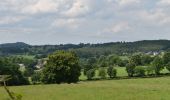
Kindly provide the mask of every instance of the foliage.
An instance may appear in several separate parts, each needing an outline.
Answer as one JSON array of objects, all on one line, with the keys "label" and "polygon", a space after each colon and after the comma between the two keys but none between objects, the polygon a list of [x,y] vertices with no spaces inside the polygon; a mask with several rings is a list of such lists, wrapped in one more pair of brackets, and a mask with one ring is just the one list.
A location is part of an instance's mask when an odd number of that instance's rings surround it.
[{"label": "foliage", "polygon": [[31,76],[31,80],[33,84],[40,83],[41,81],[41,72],[39,71],[35,71],[33,75]]},{"label": "foliage", "polygon": [[146,72],[148,76],[150,76],[154,74],[154,67],[152,66],[147,66],[146,68]]},{"label": "foliage", "polygon": [[10,75],[11,77],[11,78],[7,83],[7,85],[24,85],[29,84],[28,80],[24,77],[19,69],[19,65],[13,63],[6,58],[0,58],[0,67],[1,65],[0,70],[0,75]]},{"label": "foliage", "polygon": [[170,52],[166,52],[163,56],[163,58],[164,64],[168,64],[170,61]]},{"label": "foliage", "polygon": [[161,70],[165,68],[164,67],[163,59],[158,56],[153,60],[152,65],[153,67],[156,75],[159,75]]},{"label": "foliage", "polygon": [[136,64],[132,62],[129,62],[126,66],[126,70],[128,74],[129,77],[133,77],[133,76],[135,72],[135,70]]},{"label": "foliage", "polygon": [[72,83],[72,82],[74,83],[78,81],[79,79],[81,69],[78,62],[79,59],[78,58],[75,54],[76,53],[70,52],[62,51],[58,51],[48,56],[48,58],[47,63],[43,69],[42,74],[42,82],[47,83],[62,83],[60,82]]},{"label": "foliage", "polygon": [[130,57],[130,63],[131,61],[134,65],[135,63],[135,66],[137,66],[141,65],[141,55],[140,54],[136,54]]},{"label": "foliage", "polygon": [[100,68],[99,70],[99,74],[98,75],[103,79],[105,79],[107,74],[105,68]]},{"label": "foliage", "polygon": [[135,69],[135,75],[139,77],[141,77],[145,76],[145,71],[146,73],[145,67],[141,66],[137,66]]},{"label": "foliage", "polygon": [[141,64],[144,65],[148,65],[152,62],[154,58],[149,55],[142,55],[141,58]]},{"label": "foliage", "polygon": [[95,75],[95,69],[91,69],[87,71],[86,75],[88,80],[91,80]]},{"label": "foliage", "polygon": [[167,65],[166,63],[166,68],[169,72],[170,70],[170,61]]},{"label": "foliage", "polygon": [[87,71],[89,71],[91,69],[95,69],[97,66],[97,61],[95,57],[91,57],[93,58],[89,58],[87,61],[86,65],[84,67],[84,73],[86,76]]},{"label": "foliage", "polygon": [[117,74],[117,71],[114,67],[110,66],[109,68],[108,66],[107,73],[108,74],[110,78],[115,78]]}]

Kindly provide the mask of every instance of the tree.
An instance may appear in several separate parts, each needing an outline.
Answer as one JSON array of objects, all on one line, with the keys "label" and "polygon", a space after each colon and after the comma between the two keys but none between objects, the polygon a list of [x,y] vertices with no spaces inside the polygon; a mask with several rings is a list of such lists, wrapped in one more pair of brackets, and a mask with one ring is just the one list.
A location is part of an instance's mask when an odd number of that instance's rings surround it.
[{"label": "tree", "polygon": [[33,72],[35,73],[31,76],[31,80],[33,84],[36,84],[40,82],[41,80],[40,81],[41,77],[41,72],[37,71],[38,72]]},{"label": "tree", "polygon": [[81,67],[79,65],[79,60],[75,53],[74,52],[58,51],[48,56],[48,58],[47,63],[43,69],[42,74],[42,82],[47,83],[58,83],[58,84],[62,82],[71,83],[73,83],[78,82],[81,70]]},{"label": "tree", "polygon": [[88,59],[87,62],[87,63],[84,67],[84,73],[86,76],[87,71],[92,70],[90,69],[95,69],[97,61],[95,57],[92,57]]},{"label": "tree", "polygon": [[86,76],[87,74],[87,79],[90,80],[95,76],[95,69],[91,69],[87,71]]},{"label": "tree", "polygon": [[139,66],[135,68],[135,75],[141,77],[145,76],[145,68],[143,66]]},{"label": "tree", "polygon": [[167,65],[166,63],[166,68],[169,72],[170,70],[170,61]]},{"label": "tree", "polygon": [[166,52],[163,56],[163,60],[164,64],[168,64],[170,61],[170,52]]},{"label": "tree", "polygon": [[136,67],[135,63],[131,62],[129,62],[126,66],[126,70],[127,72],[129,77],[133,77],[133,76],[135,72],[135,67]]},{"label": "tree", "polygon": [[140,54],[136,54],[131,57],[130,58],[130,62],[134,63],[136,66],[141,65],[141,55]]},{"label": "tree", "polygon": [[27,78],[24,77],[19,69],[19,65],[16,64],[12,62],[7,58],[0,58],[0,67],[1,65],[0,70],[0,75],[10,75],[11,76],[10,80],[7,81],[7,85],[26,85],[30,83],[28,81]]},{"label": "tree", "polygon": [[165,68],[164,67],[163,59],[158,56],[153,60],[152,65],[153,67],[156,75],[159,75],[161,70]]},{"label": "tree", "polygon": [[99,76],[103,79],[105,79],[107,74],[105,68],[100,68],[99,71]]},{"label": "tree", "polygon": [[153,57],[152,57],[148,55],[142,55],[141,60],[142,65],[148,65],[153,61]]},{"label": "tree", "polygon": [[114,69],[114,67],[110,66],[109,68],[108,66],[107,73],[108,74],[110,78],[112,78],[116,77],[117,71],[118,70]]}]

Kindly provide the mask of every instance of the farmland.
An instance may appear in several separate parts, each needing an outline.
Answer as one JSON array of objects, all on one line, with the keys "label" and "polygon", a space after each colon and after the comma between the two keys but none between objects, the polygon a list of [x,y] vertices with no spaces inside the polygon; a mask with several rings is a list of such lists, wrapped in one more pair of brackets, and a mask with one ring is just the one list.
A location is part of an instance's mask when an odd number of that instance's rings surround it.
[{"label": "farmland", "polygon": [[[38,85],[20,86],[16,86],[10,87],[9,86],[10,90],[17,92],[16,93],[22,94],[23,98],[23,100],[89,100],[118,100],[144,100],[142,99],[149,100],[169,100],[170,96],[169,97],[170,87],[169,89],[170,83],[170,76],[165,76],[167,77],[146,78],[142,78],[122,79],[116,79],[110,80],[104,79],[106,80],[88,81],[81,81],[76,84],[63,84],[59,85],[55,84],[45,85]],[[125,68],[121,68],[120,67],[116,68],[118,71],[118,77],[128,76],[125,70]],[[3,88],[1,86],[0,91],[0,100],[6,100],[8,96]],[[79,79],[84,80],[87,78],[83,75],[81,75]],[[166,73],[167,71],[166,69],[162,71],[162,73]]]},{"label": "farmland", "polygon": [[[11,90],[22,94],[23,96],[23,100],[169,100],[170,96],[169,94],[170,92],[170,87],[169,89],[170,83],[170,77],[161,77],[159,78],[145,78],[133,79],[113,80],[106,80],[82,82],[80,82],[76,84],[68,84],[54,85],[56,84],[48,85],[34,85],[26,86],[10,87]],[[5,100],[7,97],[7,95],[3,88],[0,88],[0,100]]]}]

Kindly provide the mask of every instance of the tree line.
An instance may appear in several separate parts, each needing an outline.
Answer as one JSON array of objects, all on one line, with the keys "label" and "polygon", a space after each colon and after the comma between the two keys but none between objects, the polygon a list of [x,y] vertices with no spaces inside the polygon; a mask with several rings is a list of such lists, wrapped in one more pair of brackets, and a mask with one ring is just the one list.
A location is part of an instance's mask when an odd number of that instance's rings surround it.
[{"label": "tree line", "polygon": [[[28,59],[20,58],[10,58],[6,57],[0,58],[0,75],[10,75],[11,79],[7,82],[7,85],[21,85],[41,83],[47,84],[58,83],[58,84],[63,83],[75,83],[79,81],[79,78],[82,73],[86,76],[88,80],[93,80],[95,75],[96,75],[96,71],[98,71],[98,77],[102,79],[106,79],[108,75],[110,79],[112,79],[118,77],[117,75],[118,71],[117,72],[116,67],[125,67],[126,72],[128,73],[128,77],[140,77],[157,76],[162,75],[161,70],[165,69],[165,68],[170,71],[170,52],[167,52],[163,54],[155,56],[153,56],[141,53],[134,54],[130,56],[126,57],[124,57],[112,54],[107,56],[103,55],[102,55],[98,57],[92,57],[87,59],[83,59],[79,58],[75,52],[69,51],[57,51],[53,53],[48,55],[46,62],[43,68],[39,70],[34,69],[30,70],[29,68],[32,68],[32,65],[34,65],[36,61],[29,61]],[[27,63],[28,68],[26,68],[26,71],[22,72],[19,65],[17,65],[21,62]],[[28,77],[32,77],[31,78],[32,81],[28,81]]]}]

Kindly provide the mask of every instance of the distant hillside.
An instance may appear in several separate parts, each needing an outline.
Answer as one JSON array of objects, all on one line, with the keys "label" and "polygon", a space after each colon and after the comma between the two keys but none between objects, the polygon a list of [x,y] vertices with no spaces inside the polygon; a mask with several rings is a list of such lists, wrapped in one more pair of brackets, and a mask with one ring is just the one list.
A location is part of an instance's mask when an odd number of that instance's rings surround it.
[{"label": "distant hillside", "polygon": [[82,43],[77,45],[73,44],[57,45],[47,45],[33,46],[20,42],[14,43],[0,44],[0,54],[2,55],[21,54],[41,55],[46,55],[53,52],[57,50],[69,50],[74,51],[81,57],[86,58],[94,56],[104,55],[115,54],[122,55],[131,53],[140,52],[166,51],[170,50],[170,40],[142,40],[144,41],[128,42],[115,42],[99,44],[84,44]]}]

